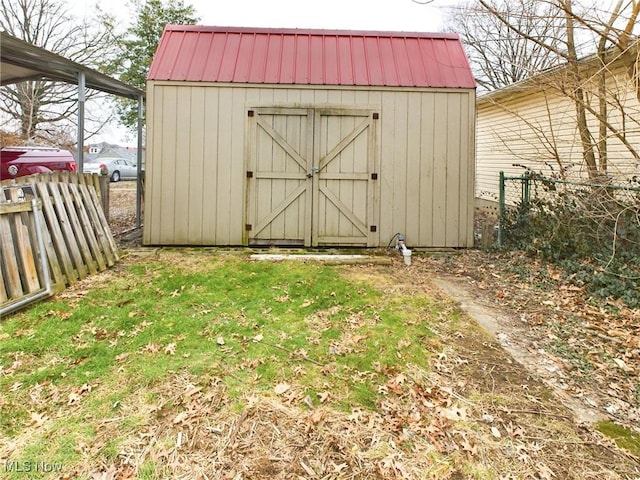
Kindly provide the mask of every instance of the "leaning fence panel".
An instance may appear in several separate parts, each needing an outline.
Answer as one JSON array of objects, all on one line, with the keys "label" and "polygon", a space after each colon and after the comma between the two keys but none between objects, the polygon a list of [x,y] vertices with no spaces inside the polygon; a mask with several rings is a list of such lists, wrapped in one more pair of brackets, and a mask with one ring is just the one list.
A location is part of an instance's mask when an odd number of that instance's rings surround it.
[{"label": "leaning fence panel", "polygon": [[36,299],[62,289],[73,282],[114,265],[118,258],[118,249],[112,235],[96,189],[97,177],[76,174],[56,175],[51,174],[47,176],[33,176],[10,182],[3,182],[0,189],[0,314],[8,313]]}]

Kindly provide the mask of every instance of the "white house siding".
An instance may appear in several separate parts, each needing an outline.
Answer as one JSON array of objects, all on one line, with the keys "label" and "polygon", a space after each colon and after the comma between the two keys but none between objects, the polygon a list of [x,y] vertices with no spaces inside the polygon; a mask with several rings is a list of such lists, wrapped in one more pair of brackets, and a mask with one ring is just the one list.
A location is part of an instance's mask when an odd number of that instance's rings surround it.
[{"label": "white house siding", "polygon": [[147,188],[145,194],[144,243],[150,245],[245,245],[246,187],[246,160],[249,147],[247,109],[265,107],[369,109],[380,113],[373,147],[379,186],[375,193],[377,238],[380,246],[386,246],[396,232],[404,233],[409,245],[417,247],[471,247],[473,242],[474,145],[475,91],[467,89],[430,89],[347,87],[268,86],[154,81],[149,83],[147,93],[148,115],[148,135]]},{"label": "white house siding", "polygon": [[[576,180],[587,180],[588,176],[582,157],[579,133],[577,129],[575,105],[568,97],[558,94],[556,90],[549,87],[542,89],[524,81],[521,85],[510,87],[479,98],[477,105],[477,134],[476,197],[488,200],[497,200],[499,172],[504,171],[506,175],[520,176],[524,171],[522,165],[549,175],[553,172],[558,173],[560,168],[555,158],[556,154],[560,156],[563,167],[569,167],[566,178]],[[631,84],[623,70],[619,69],[607,78],[610,91],[616,94],[610,98],[611,103],[622,105],[627,115],[623,122],[620,110],[610,106],[608,121],[618,129],[624,130],[626,140],[640,151],[640,107]],[[608,174],[615,183],[624,183],[634,176],[640,176],[640,164],[619,139],[611,135],[608,139]],[[598,135],[598,129],[594,116],[588,113],[588,122],[594,135]],[[591,96],[590,101],[593,108],[597,110],[598,98]]]}]

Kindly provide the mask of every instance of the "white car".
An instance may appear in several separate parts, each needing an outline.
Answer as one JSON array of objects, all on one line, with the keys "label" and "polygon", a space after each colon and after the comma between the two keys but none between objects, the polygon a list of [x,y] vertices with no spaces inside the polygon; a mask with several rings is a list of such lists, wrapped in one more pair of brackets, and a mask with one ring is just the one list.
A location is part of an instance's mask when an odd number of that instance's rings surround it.
[{"label": "white car", "polygon": [[85,163],[83,166],[83,172],[90,173],[107,174],[112,182],[117,182],[121,180],[133,180],[137,179],[137,164],[129,160],[119,157],[99,157],[90,162]]}]

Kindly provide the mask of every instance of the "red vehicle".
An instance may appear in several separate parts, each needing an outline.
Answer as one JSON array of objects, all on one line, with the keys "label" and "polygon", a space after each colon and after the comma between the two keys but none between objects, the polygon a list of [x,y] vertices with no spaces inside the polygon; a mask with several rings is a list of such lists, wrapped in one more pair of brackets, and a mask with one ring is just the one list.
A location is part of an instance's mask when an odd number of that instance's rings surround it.
[{"label": "red vehicle", "polygon": [[73,172],[77,171],[77,164],[70,151],[61,149],[46,147],[21,147],[3,147],[0,151],[0,180],[4,180],[17,177],[40,173],[49,173],[53,171],[68,171]]}]

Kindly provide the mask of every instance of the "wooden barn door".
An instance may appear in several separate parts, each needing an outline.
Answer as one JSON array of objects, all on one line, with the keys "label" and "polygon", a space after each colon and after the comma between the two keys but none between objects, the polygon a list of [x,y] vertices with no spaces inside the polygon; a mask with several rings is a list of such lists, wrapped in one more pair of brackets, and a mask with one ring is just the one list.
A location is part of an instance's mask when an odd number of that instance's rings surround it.
[{"label": "wooden barn door", "polygon": [[377,180],[374,157],[375,133],[374,116],[371,111],[318,109],[315,113],[314,132],[314,168],[317,173],[314,177],[312,219],[313,245],[348,245],[377,246],[376,223],[374,216]]},{"label": "wooden barn door", "polygon": [[256,108],[248,112],[250,123],[250,139],[247,145],[249,149],[247,172],[247,223],[245,227],[248,243],[258,245],[311,245],[311,226],[307,220],[311,214],[311,183],[306,175],[311,169],[313,149],[313,111],[308,109],[278,108]]},{"label": "wooden barn door", "polygon": [[250,123],[248,147],[247,176],[246,243],[254,245],[302,245],[306,246],[341,245],[377,246],[377,238],[374,214],[375,210],[377,178],[374,157],[375,135],[374,115],[370,111],[347,110],[281,108],[257,108],[248,111]]}]

